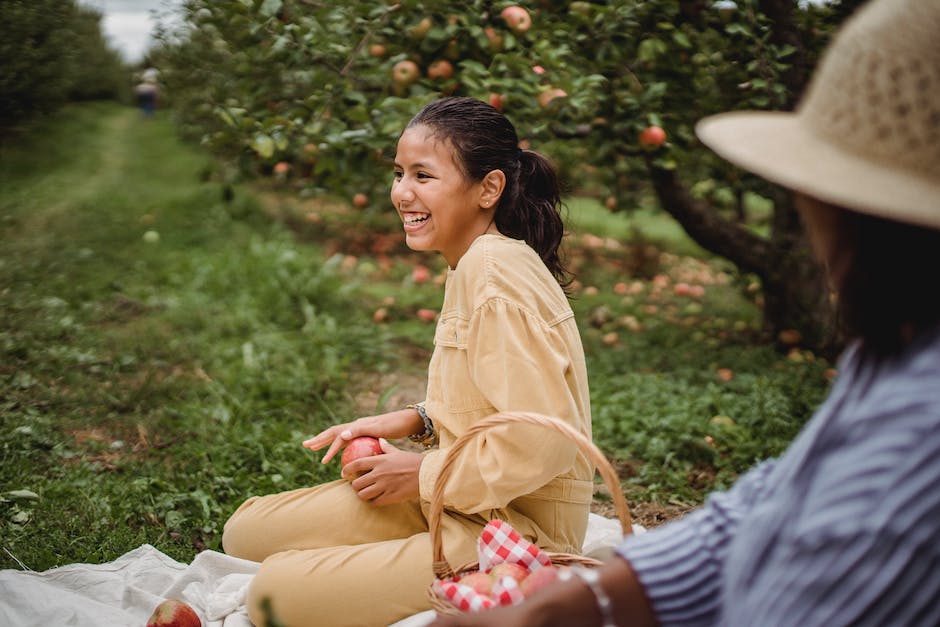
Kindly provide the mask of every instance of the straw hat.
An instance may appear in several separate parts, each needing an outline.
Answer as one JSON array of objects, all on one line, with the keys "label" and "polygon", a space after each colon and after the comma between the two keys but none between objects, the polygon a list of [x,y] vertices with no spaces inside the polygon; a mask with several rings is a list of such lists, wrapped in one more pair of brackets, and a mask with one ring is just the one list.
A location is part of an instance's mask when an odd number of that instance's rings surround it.
[{"label": "straw hat", "polygon": [[695,128],[700,139],[723,158],[778,184],[846,208],[895,220],[940,229],[940,0],[871,0],[846,21],[825,51],[796,112],[731,112],[705,118]]}]

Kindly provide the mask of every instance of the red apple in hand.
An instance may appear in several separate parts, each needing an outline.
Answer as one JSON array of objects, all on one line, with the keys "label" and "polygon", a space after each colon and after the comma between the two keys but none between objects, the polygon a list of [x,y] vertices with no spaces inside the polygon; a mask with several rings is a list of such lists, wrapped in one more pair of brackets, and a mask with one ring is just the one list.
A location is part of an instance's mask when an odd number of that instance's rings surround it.
[{"label": "red apple in hand", "polygon": [[146,627],[202,627],[202,621],[195,611],[187,604],[181,600],[173,599],[169,599],[161,603],[157,606],[146,624]]},{"label": "red apple in hand", "polygon": [[349,441],[344,449],[341,458],[341,466],[344,467],[351,462],[360,458],[383,454],[381,445],[378,439],[370,436],[360,436]]}]

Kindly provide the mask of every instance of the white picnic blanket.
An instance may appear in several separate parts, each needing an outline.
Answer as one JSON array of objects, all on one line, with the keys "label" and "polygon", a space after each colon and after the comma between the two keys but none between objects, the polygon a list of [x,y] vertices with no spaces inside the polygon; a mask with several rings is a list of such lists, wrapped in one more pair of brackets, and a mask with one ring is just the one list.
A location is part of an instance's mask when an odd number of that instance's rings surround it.
[{"label": "white picnic blanket", "polygon": [[[188,564],[178,562],[147,543],[105,564],[72,564],[40,572],[10,569],[0,570],[0,627],[97,627],[104,624],[113,627],[143,627],[155,607],[166,598],[179,598],[190,604],[200,615],[206,627],[251,627],[245,607],[247,588],[259,564],[213,551],[202,551]],[[586,556],[604,557],[623,535],[618,521],[591,513],[583,551]],[[428,624],[434,616],[434,611],[426,611],[395,623],[393,627],[418,627]],[[645,531],[641,526],[634,526],[635,533]]]}]

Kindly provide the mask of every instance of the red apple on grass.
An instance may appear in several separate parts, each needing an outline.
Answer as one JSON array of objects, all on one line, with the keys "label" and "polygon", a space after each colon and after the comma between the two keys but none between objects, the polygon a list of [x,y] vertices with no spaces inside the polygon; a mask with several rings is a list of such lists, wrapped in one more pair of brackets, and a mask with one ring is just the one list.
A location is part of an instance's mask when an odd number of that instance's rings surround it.
[{"label": "red apple on grass", "polygon": [[377,438],[369,436],[360,436],[349,441],[343,451],[341,458],[341,466],[344,467],[351,462],[360,458],[373,456],[383,454],[380,442]]},{"label": "red apple on grass", "polygon": [[189,605],[182,601],[177,599],[170,599],[162,602],[156,607],[145,626],[148,627],[202,627],[202,622],[199,616]]},{"label": "red apple on grass", "polygon": [[431,279],[431,273],[430,269],[425,266],[418,264],[412,270],[412,280],[416,283],[424,283]]},{"label": "red apple on grass", "polygon": [[425,322],[432,322],[436,319],[437,315],[437,311],[432,309],[424,308],[420,308],[416,313],[418,318]]}]

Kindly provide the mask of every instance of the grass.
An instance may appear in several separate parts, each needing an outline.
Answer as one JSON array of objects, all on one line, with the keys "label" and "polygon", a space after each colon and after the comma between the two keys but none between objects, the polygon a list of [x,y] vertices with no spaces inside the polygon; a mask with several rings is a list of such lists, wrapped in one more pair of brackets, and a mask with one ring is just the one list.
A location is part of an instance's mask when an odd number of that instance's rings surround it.
[{"label": "grass", "polygon": [[[0,145],[0,496],[0,567],[43,569],[69,562],[105,562],[145,542],[184,562],[204,548],[219,549],[221,526],[246,496],[334,479],[337,465],[322,466],[298,442],[330,423],[396,406],[420,396],[433,327],[414,316],[417,309],[440,307],[441,285],[415,282],[410,271],[419,262],[441,275],[439,260],[404,250],[391,217],[379,207],[361,216],[348,207],[295,196],[273,186],[241,187],[226,201],[205,154],[176,140],[168,119],[142,120],[133,109],[99,103],[68,108],[16,143]],[[664,217],[651,212],[611,215],[591,201],[571,200],[570,261],[578,276],[573,302],[582,330],[589,368],[596,441],[615,463],[640,520],[649,523],[702,500],[709,489],[726,485],[755,461],[784,449],[826,391],[826,363],[801,350],[780,356],[761,331],[757,296],[728,264],[707,257]],[[685,295],[678,284],[699,286],[701,294]],[[372,321],[381,308],[385,322]]]}]

